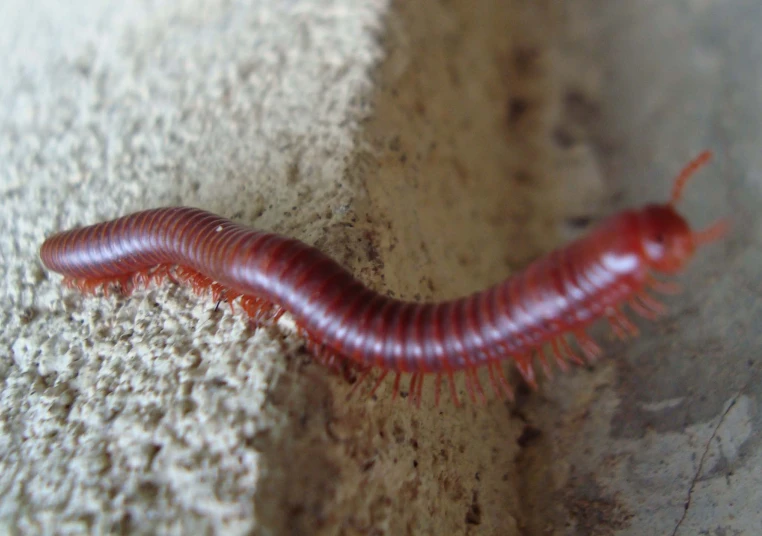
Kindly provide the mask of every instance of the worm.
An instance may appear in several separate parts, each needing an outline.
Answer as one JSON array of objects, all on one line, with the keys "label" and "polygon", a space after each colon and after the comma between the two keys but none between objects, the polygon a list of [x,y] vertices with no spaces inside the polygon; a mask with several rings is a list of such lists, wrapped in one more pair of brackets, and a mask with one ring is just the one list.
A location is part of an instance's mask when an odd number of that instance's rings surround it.
[{"label": "worm", "polygon": [[455,404],[459,405],[453,375],[463,371],[471,401],[486,399],[478,373],[484,369],[496,396],[514,398],[504,370],[505,362],[513,363],[528,384],[537,388],[536,363],[550,376],[552,360],[564,371],[570,362],[584,364],[574,346],[591,362],[600,356],[601,349],[586,330],[599,319],[607,320],[618,337],[636,336],[639,330],[623,308],[653,320],[667,310],[651,293],[675,293],[678,285],[659,276],[680,273],[699,246],[720,239],[728,228],[723,219],[695,233],[675,207],[689,178],[712,157],[706,150],[686,166],[674,181],[670,202],[619,212],[598,223],[587,235],[532,262],[526,269],[483,291],[451,301],[423,303],[398,300],[373,291],[324,253],[294,238],[244,227],[227,219],[196,208],[174,207],[146,210],[106,222],[58,233],[44,241],[39,254],[45,267],[64,275],[66,284],[86,292],[116,288],[128,295],[136,287],[168,278],[189,284],[198,292],[210,289],[216,301],[238,302],[256,325],[274,321],[284,312],[290,313],[312,354],[330,367],[349,366],[363,372],[355,388],[374,370],[381,370],[371,394],[391,372],[394,378],[394,397],[399,392],[401,375],[410,374],[408,397],[419,405],[425,377],[434,375],[437,405],[443,379]]}]

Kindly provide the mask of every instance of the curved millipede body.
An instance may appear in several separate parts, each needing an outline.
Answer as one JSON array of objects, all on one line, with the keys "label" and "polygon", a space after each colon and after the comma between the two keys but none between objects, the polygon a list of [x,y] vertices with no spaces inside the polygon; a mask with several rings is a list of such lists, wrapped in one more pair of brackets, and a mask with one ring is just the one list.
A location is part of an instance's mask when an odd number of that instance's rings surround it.
[{"label": "curved millipede body", "polygon": [[40,254],[45,267],[63,274],[69,284],[85,291],[116,286],[128,294],[137,284],[168,278],[190,282],[196,290],[211,288],[215,298],[231,301],[241,296],[241,306],[257,323],[274,319],[284,311],[291,314],[316,355],[332,365],[353,365],[363,370],[363,379],[374,369],[382,370],[374,390],[390,372],[395,375],[394,394],[398,393],[401,373],[411,373],[409,388],[411,399],[420,402],[424,378],[434,373],[437,402],[443,376],[448,379],[452,398],[458,403],[452,374],[463,370],[470,398],[485,397],[477,372],[486,368],[491,385],[497,395],[513,396],[502,366],[505,361],[513,362],[527,382],[535,386],[534,358],[549,372],[547,350],[562,369],[569,360],[582,363],[570,344],[573,340],[588,359],[595,358],[601,350],[585,331],[598,318],[608,318],[616,334],[625,337],[638,331],[622,309],[625,304],[638,314],[652,319],[665,309],[647,290],[669,292],[674,285],[654,278],[654,273],[677,273],[688,262],[697,246],[718,239],[726,229],[723,221],[694,233],[674,207],[689,176],[711,157],[705,151],[677,176],[669,203],[619,213],[605,220],[586,236],[533,262],[525,270],[484,291],[460,299],[438,303],[407,302],[381,295],[367,288],[348,271],[320,251],[293,238],[247,228],[203,210],[183,207],[161,208],[136,213],[115,220],[56,234],[43,243]]}]

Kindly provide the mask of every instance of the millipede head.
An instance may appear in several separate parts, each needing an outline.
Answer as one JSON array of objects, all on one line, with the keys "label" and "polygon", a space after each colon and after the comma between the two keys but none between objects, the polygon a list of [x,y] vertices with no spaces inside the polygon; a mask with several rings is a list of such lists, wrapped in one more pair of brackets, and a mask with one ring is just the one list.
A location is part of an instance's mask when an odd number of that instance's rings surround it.
[{"label": "millipede head", "polygon": [[729,226],[727,220],[720,220],[699,231],[692,231],[686,219],[677,212],[676,205],[681,198],[686,184],[698,170],[710,161],[713,154],[709,151],[703,151],[683,168],[674,181],[670,201],[663,205],[649,205],[640,214],[640,232],[641,246],[647,261],[653,269],[667,273],[679,272],[692,257],[697,247],[718,240],[726,234]]}]

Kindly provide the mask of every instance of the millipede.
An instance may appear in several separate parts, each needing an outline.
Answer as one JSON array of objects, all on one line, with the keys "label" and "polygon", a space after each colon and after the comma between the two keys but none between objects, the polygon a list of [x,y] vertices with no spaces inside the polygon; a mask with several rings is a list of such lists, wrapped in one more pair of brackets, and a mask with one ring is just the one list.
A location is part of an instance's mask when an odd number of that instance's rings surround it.
[{"label": "millipede", "polygon": [[252,229],[197,208],[171,207],[146,210],[106,222],[61,232],[43,241],[39,257],[47,268],[63,275],[65,284],[88,293],[116,290],[128,295],[136,288],[167,279],[188,284],[197,292],[211,291],[215,301],[237,302],[256,326],[275,321],[284,313],[290,313],[312,356],[329,367],[358,370],[354,391],[374,370],[380,371],[370,394],[392,373],[394,398],[399,392],[402,375],[410,375],[407,391],[410,401],[420,405],[425,378],[434,376],[435,400],[438,405],[443,382],[454,404],[460,405],[453,375],[462,372],[470,399],[474,402],[487,400],[479,375],[484,368],[496,397],[514,399],[513,389],[504,369],[511,362],[530,386],[537,388],[536,363],[549,376],[553,362],[564,371],[570,364],[596,360],[603,351],[587,331],[596,320],[608,321],[615,335],[624,339],[639,333],[627,310],[651,320],[665,313],[667,307],[652,294],[679,293],[679,285],[664,278],[684,270],[699,246],[718,240],[726,233],[729,224],[723,219],[695,232],[675,208],[690,177],[711,159],[711,151],[704,151],[684,168],[674,180],[669,202],[620,212],[601,221],[588,234],[530,263],[524,270],[487,289],[462,298],[440,302],[413,302],[392,298],[371,290],[326,254],[294,238]]}]

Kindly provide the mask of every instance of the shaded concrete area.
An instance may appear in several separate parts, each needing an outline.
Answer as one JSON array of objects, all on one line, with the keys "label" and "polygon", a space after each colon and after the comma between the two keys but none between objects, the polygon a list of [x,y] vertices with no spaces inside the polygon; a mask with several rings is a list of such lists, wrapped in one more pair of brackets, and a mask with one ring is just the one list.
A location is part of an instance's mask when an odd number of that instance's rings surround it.
[{"label": "shaded concrete area", "polygon": [[601,118],[592,134],[616,196],[612,209],[665,198],[674,174],[703,147],[716,151],[715,160],[691,182],[680,208],[698,228],[726,215],[732,220],[733,232],[720,244],[705,249],[682,278],[685,293],[669,300],[671,315],[654,325],[645,325],[644,336],[632,343],[608,343],[611,370],[600,371],[595,390],[581,389],[576,378],[535,408],[537,420],[553,424],[541,448],[552,463],[547,473],[565,475],[565,482],[548,502],[560,506],[557,520],[570,522],[569,534],[756,534],[762,531],[760,433],[760,319],[761,241],[759,160],[761,45],[757,27],[762,18],[762,8],[757,2],[741,1],[712,4],[686,1],[667,4],[578,2],[580,35],[586,35],[591,57],[604,73],[601,95]]},{"label": "shaded concrete area", "polygon": [[[718,535],[762,533],[760,434],[760,284],[762,268],[759,165],[762,7],[752,0],[651,2],[544,1],[296,2],[286,3],[189,0],[162,7],[91,0],[64,9],[54,2],[7,2],[3,8],[0,131],[0,218],[4,309],[0,311],[0,524],[8,532],[293,534]],[[730,214],[734,231],[725,241],[702,252],[681,280],[687,292],[668,300],[671,314],[657,323],[642,323],[643,337],[625,344],[598,330],[607,358],[547,382],[535,393],[517,383],[517,402],[434,407],[431,392],[420,410],[392,397],[389,383],[374,396],[344,400],[352,386],[310,362],[287,316],[275,327],[253,331],[239,314],[169,284],[127,297],[85,298],[64,289],[37,262],[38,245],[52,231],[158,205],[194,204],[251,225],[298,237],[325,250],[378,290],[409,299],[446,299],[484,288],[559,244],[580,235],[603,214],[666,197],[674,174],[702,148],[715,149],[717,159],[692,182],[681,207],[698,227]]]}]

